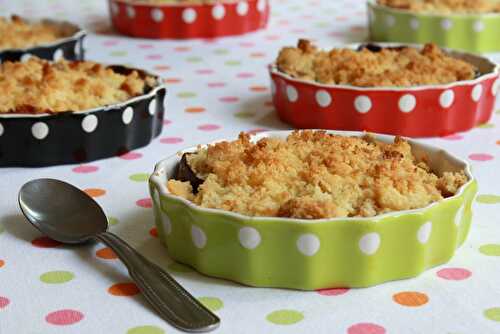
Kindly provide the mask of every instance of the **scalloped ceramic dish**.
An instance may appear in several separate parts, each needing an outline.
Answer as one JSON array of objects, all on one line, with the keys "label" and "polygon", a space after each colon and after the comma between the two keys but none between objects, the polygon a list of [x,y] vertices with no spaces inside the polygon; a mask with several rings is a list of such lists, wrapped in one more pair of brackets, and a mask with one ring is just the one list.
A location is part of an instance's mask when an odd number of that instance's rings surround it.
[{"label": "scalloped ceramic dish", "polygon": [[24,60],[32,56],[48,60],[52,60],[56,61],[62,58],[73,61],[80,60],[84,60],[84,56],[85,50],[84,45],[84,41],[86,37],[86,32],[74,24],[65,21],[43,20],[42,20],[42,21],[60,25],[69,30],[74,31],[74,33],[67,37],[58,39],[50,43],[42,44],[27,48],[19,49],[0,49],[0,64],[4,61],[13,61]]},{"label": "scalloped ceramic dish", "polygon": [[[177,261],[189,265],[201,273],[257,287],[275,287],[308,290],[339,287],[366,287],[389,281],[413,277],[434,266],[447,262],[466,238],[471,224],[472,215],[471,206],[477,190],[477,184],[471,173],[468,163],[450,155],[442,150],[409,140],[416,157],[428,156],[430,167],[436,172],[465,170],[469,180],[456,195],[421,209],[395,212],[368,218],[345,218],[309,220],[269,217],[250,217],[222,210],[201,208],[182,198],[170,194],[166,186],[167,180],[173,176],[181,158],[179,154],[157,163],[149,184],[159,238],[167,246],[169,255]],[[256,134],[253,141],[268,136],[285,138],[291,131],[277,131]],[[360,136],[364,133],[329,131],[336,134]],[[388,142],[393,140],[392,136],[376,135],[377,139]],[[195,146],[179,153],[195,151]]]},{"label": "scalloped ceramic dish", "polygon": [[[500,87],[500,66],[486,58],[462,52],[448,51],[453,55],[474,64],[479,70],[480,76],[474,80],[460,81],[444,85],[434,85],[407,87],[358,87],[346,85],[330,85],[294,78],[278,70],[275,64],[269,67],[273,102],[279,116],[282,120],[297,128],[317,128],[343,130],[366,131],[414,137],[442,136],[468,130],[489,120],[493,112],[497,93]],[[376,43],[381,46],[401,46],[396,43]],[[347,47],[356,48],[363,44],[354,44]]]},{"label": "scalloped ceramic dish", "polygon": [[0,167],[11,166],[26,166],[35,167],[61,164],[80,163],[124,154],[133,149],[145,146],[161,133],[165,108],[164,104],[166,89],[157,76],[142,70],[116,65],[110,67],[120,73],[127,73],[133,70],[137,70],[141,76],[152,76],[156,78],[156,86],[150,87],[141,95],[124,102],[81,111],[71,111],[47,114],[0,113]]},{"label": "scalloped ceramic dish", "polygon": [[500,51],[500,44],[498,40],[498,34],[500,30],[500,13],[482,14],[439,14],[417,13],[407,10],[396,9],[377,4],[375,0],[369,0],[367,4],[370,35],[372,41],[380,41],[414,43],[424,43],[433,42],[443,47],[459,49],[476,52],[491,52]]},{"label": "scalloped ceramic dish", "polygon": [[194,38],[213,38],[234,35],[239,35],[265,28],[269,19],[270,7],[268,0],[245,0],[230,2],[219,1],[219,3],[207,4],[152,4],[136,3],[132,0],[108,0],[109,4],[112,23],[120,33],[136,37],[185,39]]}]

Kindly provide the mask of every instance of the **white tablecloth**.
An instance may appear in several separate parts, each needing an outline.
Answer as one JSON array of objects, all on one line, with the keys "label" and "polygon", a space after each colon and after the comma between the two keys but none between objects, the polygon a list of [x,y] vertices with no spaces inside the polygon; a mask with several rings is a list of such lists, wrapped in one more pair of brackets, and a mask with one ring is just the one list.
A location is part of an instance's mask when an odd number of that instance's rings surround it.
[{"label": "white tablecloth", "polygon": [[474,206],[473,228],[467,241],[448,264],[431,270],[414,279],[389,283],[367,289],[302,292],[274,289],[257,289],[203,276],[185,267],[173,263],[160,243],[151,233],[153,224],[146,179],[156,162],[184,147],[224,137],[233,138],[241,131],[260,129],[284,129],[289,127],[278,120],[271,103],[266,68],[282,45],[293,45],[300,36],[312,38],[324,44],[360,42],[367,36],[365,6],[363,0],[274,0],[270,25],[268,30],[244,36],[210,41],[162,41],[135,39],[114,35],[110,29],[106,2],[101,0],[80,0],[14,1],[0,0],[0,15],[15,13],[25,16],[64,18],[81,24],[89,30],[88,59],[111,63],[126,63],[158,72],[164,78],[169,90],[167,118],[163,132],[151,145],[120,158],[116,157],[81,165],[34,169],[10,168],[0,170],[0,334],[27,333],[107,333],[156,334],[177,332],[153,312],[134,286],[129,284],[130,279],[124,266],[99,244],[71,247],[51,244],[22,218],[16,202],[17,192],[22,184],[33,178],[48,177],[63,179],[89,191],[112,219],[111,230],[128,241],[148,258],[166,268],[191,292],[216,311],[223,321],[216,333],[339,333],[358,334],[413,333],[443,334],[500,333],[500,147],[500,118],[497,111],[490,123],[464,134],[425,140],[470,160],[479,181],[479,196]]}]

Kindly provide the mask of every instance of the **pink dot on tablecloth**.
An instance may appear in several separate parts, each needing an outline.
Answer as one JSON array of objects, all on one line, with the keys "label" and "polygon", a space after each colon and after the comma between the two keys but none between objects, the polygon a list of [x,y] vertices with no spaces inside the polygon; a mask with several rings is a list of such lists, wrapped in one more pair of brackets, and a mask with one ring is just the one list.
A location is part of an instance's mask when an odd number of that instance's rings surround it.
[{"label": "pink dot on tablecloth", "polygon": [[61,326],[74,324],[82,320],[84,317],[83,313],[75,310],[68,309],[64,309],[49,313],[45,318],[47,322],[53,325],[61,325]]},{"label": "pink dot on tablecloth", "polygon": [[33,239],[31,242],[33,246],[41,248],[54,248],[59,246],[63,244],[55,240],[49,238],[45,236],[44,236]]},{"label": "pink dot on tablecloth", "polygon": [[226,85],[226,83],[220,82],[211,82],[206,85],[210,88],[216,88],[225,87]]},{"label": "pink dot on tablecloth", "polygon": [[144,198],[136,201],[136,204],[141,207],[146,208],[151,208],[152,206],[152,200],[149,198]]},{"label": "pink dot on tablecloth", "polygon": [[163,58],[164,57],[160,54],[151,54],[146,56],[146,59],[151,60],[158,60]]},{"label": "pink dot on tablecloth", "polygon": [[141,49],[149,49],[154,48],[154,45],[150,44],[138,44],[137,47]]},{"label": "pink dot on tablecloth", "polygon": [[0,309],[4,308],[10,304],[10,300],[8,298],[0,296]]},{"label": "pink dot on tablecloth", "polygon": [[196,70],[196,73],[202,75],[206,75],[215,73],[214,72],[214,70],[210,69],[198,69],[200,70]]},{"label": "pink dot on tablecloth", "polygon": [[183,142],[183,139],[179,137],[165,137],[160,139],[160,142],[164,144],[175,144]]},{"label": "pink dot on tablecloth", "polygon": [[242,47],[254,47],[255,45],[255,43],[251,42],[242,42],[238,44]]},{"label": "pink dot on tablecloth", "polygon": [[441,139],[448,140],[452,141],[461,140],[464,138],[462,135],[456,134],[452,134],[445,136],[441,137]]},{"label": "pink dot on tablecloth", "polygon": [[328,289],[321,289],[316,291],[321,295],[326,296],[335,296],[342,295],[346,293],[351,289],[347,288],[332,288]]},{"label": "pink dot on tablecloth", "polygon": [[469,159],[475,161],[489,161],[494,159],[494,157],[492,155],[484,153],[475,153],[469,155]]},{"label": "pink dot on tablecloth", "polygon": [[191,48],[186,46],[180,46],[182,47],[178,47],[174,48],[174,51],[181,52],[186,52],[191,50]]},{"label": "pink dot on tablecloth", "polygon": [[199,126],[198,125],[198,129],[204,131],[214,131],[220,129],[220,127],[219,125],[211,124],[204,124]]},{"label": "pink dot on tablecloth", "polygon": [[165,119],[164,121],[163,119],[163,123],[164,125],[168,125],[172,123],[172,121],[170,120]]},{"label": "pink dot on tablecloth", "polygon": [[440,270],[436,273],[438,277],[448,280],[464,280],[470,277],[472,274],[469,270],[461,268],[445,268]]},{"label": "pink dot on tablecloth", "polygon": [[123,154],[118,157],[124,160],[134,160],[138,159],[142,157],[142,154],[137,152],[130,152]]},{"label": "pink dot on tablecloth", "polygon": [[350,334],[385,334],[386,332],[385,328],[379,325],[371,323],[358,323],[348,328],[347,333]]},{"label": "pink dot on tablecloth", "polygon": [[118,44],[120,42],[117,40],[109,40],[105,41],[101,44],[104,46],[114,46]]},{"label": "pink dot on tablecloth", "polygon": [[227,96],[219,98],[220,103],[221,102],[228,103],[234,103],[239,101],[239,98],[235,96]]},{"label": "pink dot on tablecloth", "polygon": [[81,165],[83,166],[79,166],[72,169],[73,172],[78,173],[84,174],[91,173],[98,171],[99,167],[98,166],[90,165]]},{"label": "pink dot on tablecloth", "polygon": [[253,73],[247,72],[237,73],[237,78],[241,78],[243,79],[247,78],[251,78],[255,76]]}]

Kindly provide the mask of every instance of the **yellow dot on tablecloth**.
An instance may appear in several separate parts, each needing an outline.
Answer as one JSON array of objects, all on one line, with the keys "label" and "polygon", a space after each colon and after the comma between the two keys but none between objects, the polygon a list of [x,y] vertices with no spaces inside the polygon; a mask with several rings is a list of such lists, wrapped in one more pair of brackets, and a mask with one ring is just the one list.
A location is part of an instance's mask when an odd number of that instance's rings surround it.
[{"label": "yellow dot on tablecloth", "polygon": [[221,299],[214,297],[201,297],[197,299],[206,307],[210,310],[212,311],[216,311],[219,310],[223,307],[223,303]]},{"label": "yellow dot on tablecloth", "polygon": [[480,247],[479,250],[483,255],[492,256],[500,256],[500,244],[485,244]]},{"label": "yellow dot on tablecloth", "polygon": [[424,305],[428,303],[429,299],[427,295],[423,293],[412,291],[404,291],[406,292],[401,292],[393,295],[393,300],[397,303],[403,306],[412,307],[416,307]]},{"label": "yellow dot on tablecloth", "polygon": [[164,330],[158,327],[154,326],[137,326],[139,327],[134,327],[129,329],[126,333],[127,334],[164,334],[165,332]]},{"label": "yellow dot on tablecloth", "polygon": [[268,321],[274,324],[281,325],[291,325],[299,322],[303,320],[304,318],[303,314],[301,312],[294,310],[279,310],[272,312],[267,315],[266,318]]},{"label": "yellow dot on tablecloth", "polygon": [[494,307],[496,308],[491,308],[484,311],[484,316],[488,319],[493,321],[500,322],[500,307]]},{"label": "yellow dot on tablecloth", "polygon": [[143,182],[147,181],[150,175],[147,173],[137,173],[129,176],[129,178],[131,181],[138,182]]},{"label": "yellow dot on tablecloth", "polygon": [[40,276],[40,280],[45,283],[50,284],[58,284],[65,283],[70,281],[74,278],[74,274],[72,272],[66,271],[52,271],[44,273]]}]

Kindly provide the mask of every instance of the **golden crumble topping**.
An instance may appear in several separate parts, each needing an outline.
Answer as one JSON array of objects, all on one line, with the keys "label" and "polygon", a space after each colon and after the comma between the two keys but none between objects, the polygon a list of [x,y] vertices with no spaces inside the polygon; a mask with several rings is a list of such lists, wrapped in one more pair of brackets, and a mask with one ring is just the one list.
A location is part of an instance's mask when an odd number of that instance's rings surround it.
[{"label": "golden crumble topping", "polygon": [[437,13],[448,14],[457,14],[492,13],[500,13],[500,1],[496,0],[377,0],[379,4],[398,9],[410,10],[417,12]]},{"label": "golden crumble topping", "polygon": [[447,172],[440,176],[433,173],[425,162],[416,160],[411,151],[411,146],[404,140],[397,137],[393,143],[382,143],[368,136],[362,138],[333,135],[322,131],[294,131],[287,139],[265,138],[251,144],[249,135],[241,134],[238,140],[214,144],[187,156],[187,162],[191,169],[202,181],[196,192],[189,181],[169,180],[167,185],[170,192],[187,199],[202,207],[222,209],[252,216],[273,216],[313,219],[339,217],[369,217],[388,212],[421,208],[454,194],[468,179],[464,172]]},{"label": "golden crumble topping", "polygon": [[152,86],[154,82],[154,77],[141,78],[137,71],[133,71],[127,75],[116,73],[112,69],[93,62],[71,62],[63,60],[53,63],[33,57],[26,62],[6,62],[0,65],[0,113],[16,112],[21,113],[53,113],[69,111],[79,111],[122,102],[144,93],[146,85]]},{"label": "golden crumble topping", "polygon": [[376,51],[366,47],[359,50],[345,48],[326,51],[318,50],[309,40],[299,40],[298,47],[286,47],[281,50],[277,59],[277,65],[279,70],[295,78],[315,81],[325,84],[340,84],[364,87],[393,86],[412,86],[450,83],[457,81],[473,79],[475,75],[475,68],[472,64],[450,56],[433,44],[427,44],[420,50],[412,47],[390,48],[381,48]]},{"label": "golden crumble topping", "polygon": [[30,23],[17,16],[14,15],[10,18],[0,17],[0,49],[13,49],[33,47],[42,44],[52,42],[61,38],[68,37],[76,33],[77,29],[74,27],[67,24],[59,24],[46,21],[33,23]]}]

